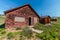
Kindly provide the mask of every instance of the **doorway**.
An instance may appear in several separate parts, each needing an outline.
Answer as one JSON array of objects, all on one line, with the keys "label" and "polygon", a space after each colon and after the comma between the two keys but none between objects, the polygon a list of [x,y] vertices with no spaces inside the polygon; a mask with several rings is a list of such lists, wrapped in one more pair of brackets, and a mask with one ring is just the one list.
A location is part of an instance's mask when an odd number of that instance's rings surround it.
[{"label": "doorway", "polygon": [[29,27],[31,24],[31,18],[30,16],[28,20],[29,22]]}]

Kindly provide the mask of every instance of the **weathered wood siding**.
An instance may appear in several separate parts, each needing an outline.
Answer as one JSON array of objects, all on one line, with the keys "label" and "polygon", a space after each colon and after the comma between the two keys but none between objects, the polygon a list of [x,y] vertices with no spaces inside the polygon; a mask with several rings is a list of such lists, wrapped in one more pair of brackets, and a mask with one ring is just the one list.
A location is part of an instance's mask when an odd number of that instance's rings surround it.
[{"label": "weathered wood siding", "polygon": [[[28,18],[31,17],[31,24],[34,25],[34,17],[38,18],[37,19],[37,22],[39,22],[39,17],[31,10],[29,6],[25,6],[25,7],[20,8],[16,10],[6,13],[6,17],[5,24],[5,28],[15,27],[20,26],[21,27],[28,26]],[[15,17],[24,17],[25,19],[25,21],[23,22],[17,22],[15,21]]]}]

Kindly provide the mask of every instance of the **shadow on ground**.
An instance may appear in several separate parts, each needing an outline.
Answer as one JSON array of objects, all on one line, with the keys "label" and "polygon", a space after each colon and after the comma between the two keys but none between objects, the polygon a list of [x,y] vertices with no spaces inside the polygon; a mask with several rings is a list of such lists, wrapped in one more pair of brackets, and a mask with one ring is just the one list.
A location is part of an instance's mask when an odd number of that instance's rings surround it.
[{"label": "shadow on ground", "polygon": [[1,23],[0,28],[5,28],[5,23],[3,24],[2,25]]}]

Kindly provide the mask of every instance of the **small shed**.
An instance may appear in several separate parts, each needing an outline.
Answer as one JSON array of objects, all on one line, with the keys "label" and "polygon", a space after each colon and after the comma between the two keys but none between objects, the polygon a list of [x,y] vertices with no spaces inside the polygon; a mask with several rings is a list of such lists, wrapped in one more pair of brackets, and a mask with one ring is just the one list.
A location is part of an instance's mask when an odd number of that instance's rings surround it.
[{"label": "small shed", "polygon": [[30,26],[34,26],[34,23],[35,25],[38,21],[39,23],[40,17],[39,16],[33,9],[29,4],[26,4],[26,5],[12,9],[5,11],[5,18],[6,16],[5,21],[5,28],[12,28],[21,27]]},{"label": "small shed", "polygon": [[49,16],[42,16],[40,19],[40,23],[45,24],[47,24],[51,22],[51,17]]}]

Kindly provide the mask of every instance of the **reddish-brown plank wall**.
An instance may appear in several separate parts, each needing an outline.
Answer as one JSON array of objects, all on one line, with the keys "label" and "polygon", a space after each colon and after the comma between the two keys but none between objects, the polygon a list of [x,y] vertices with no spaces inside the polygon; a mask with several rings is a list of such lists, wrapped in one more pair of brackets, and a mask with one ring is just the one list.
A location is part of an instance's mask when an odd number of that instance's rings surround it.
[{"label": "reddish-brown plank wall", "polygon": [[[39,22],[39,18],[36,14],[29,6],[24,6],[26,7],[22,7],[18,9],[14,10],[10,12],[6,12],[5,14],[6,18],[5,23],[5,28],[9,28],[13,27],[13,28],[18,26],[22,27],[26,26],[30,26],[28,24],[28,18],[31,17],[31,24],[34,25],[34,17],[37,17],[37,21]],[[25,22],[16,22],[14,21],[15,17],[24,17],[25,18]]]}]

